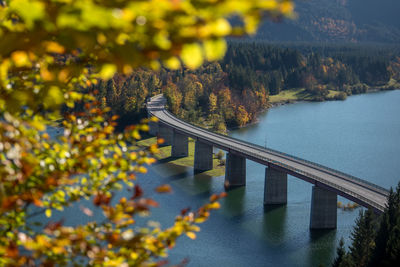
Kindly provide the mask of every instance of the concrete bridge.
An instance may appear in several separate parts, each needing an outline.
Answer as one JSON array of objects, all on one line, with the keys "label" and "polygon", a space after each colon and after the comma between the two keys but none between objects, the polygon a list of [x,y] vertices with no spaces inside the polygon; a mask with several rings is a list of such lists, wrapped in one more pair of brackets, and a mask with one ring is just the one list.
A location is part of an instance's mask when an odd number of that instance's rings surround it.
[{"label": "concrete bridge", "polygon": [[337,222],[337,195],[342,196],[363,206],[374,209],[378,213],[382,212],[386,204],[389,191],[376,185],[355,177],[319,164],[315,163],[290,155],[220,134],[214,133],[181,120],[177,118],[165,109],[166,100],[161,94],[151,98],[147,103],[148,115],[158,117],[159,123],[150,123],[150,133],[164,139],[166,144],[171,145],[171,157],[183,157],[188,156],[188,137],[195,139],[194,172],[206,171],[213,168],[213,147],[227,151],[226,162],[225,187],[245,186],[246,182],[246,158],[266,166],[264,189],[264,205],[275,204],[287,204],[287,174],[291,175],[313,184],[312,194],[310,224],[310,229],[329,229],[336,228]]}]

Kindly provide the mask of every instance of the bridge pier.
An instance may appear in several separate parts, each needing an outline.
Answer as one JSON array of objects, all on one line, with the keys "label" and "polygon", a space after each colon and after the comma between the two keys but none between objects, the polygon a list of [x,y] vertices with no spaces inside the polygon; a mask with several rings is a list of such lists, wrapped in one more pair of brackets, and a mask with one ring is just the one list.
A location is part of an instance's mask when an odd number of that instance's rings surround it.
[{"label": "bridge pier", "polygon": [[158,123],[153,121],[150,121],[149,124],[149,134],[153,136],[157,136],[158,132]]},{"label": "bridge pier", "polygon": [[246,182],[246,158],[241,156],[236,155],[231,153],[228,153],[226,157],[225,182],[225,187],[245,186]]},{"label": "bridge pier", "polygon": [[188,155],[188,137],[182,134],[181,134],[174,130],[173,132],[173,136],[171,152],[171,156],[174,157],[187,157]]},{"label": "bridge pier", "polygon": [[264,205],[277,204],[287,204],[287,173],[279,171],[268,166],[265,171],[265,175],[264,198]]},{"label": "bridge pier", "polygon": [[164,124],[160,123],[158,123],[158,137],[164,139],[164,141],[163,145],[170,145],[172,144],[173,134],[173,128],[170,127]]},{"label": "bridge pier", "polygon": [[332,229],[336,228],[337,224],[337,194],[320,187],[313,186],[312,191],[311,211],[310,218],[310,229]]},{"label": "bridge pier", "polygon": [[213,168],[213,146],[202,142],[198,140],[197,140],[195,144],[194,166],[194,171],[197,172],[201,172],[205,171],[210,170]]}]

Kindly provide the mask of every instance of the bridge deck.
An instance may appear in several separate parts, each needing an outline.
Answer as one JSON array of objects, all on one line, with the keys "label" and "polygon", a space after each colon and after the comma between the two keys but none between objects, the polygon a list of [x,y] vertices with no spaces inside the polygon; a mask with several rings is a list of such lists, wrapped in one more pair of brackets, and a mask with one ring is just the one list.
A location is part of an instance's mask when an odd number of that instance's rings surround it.
[{"label": "bridge deck", "polygon": [[217,134],[183,121],[175,117],[164,108],[166,102],[162,95],[154,96],[147,104],[149,114],[155,116],[164,124],[175,129],[175,130],[188,136],[235,154],[242,156],[259,163],[285,172],[301,179],[332,191],[363,206],[372,208],[379,212],[383,211],[387,201],[388,190],[358,178],[327,167],[274,150],[266,148],[240,140],[227,136]]}]

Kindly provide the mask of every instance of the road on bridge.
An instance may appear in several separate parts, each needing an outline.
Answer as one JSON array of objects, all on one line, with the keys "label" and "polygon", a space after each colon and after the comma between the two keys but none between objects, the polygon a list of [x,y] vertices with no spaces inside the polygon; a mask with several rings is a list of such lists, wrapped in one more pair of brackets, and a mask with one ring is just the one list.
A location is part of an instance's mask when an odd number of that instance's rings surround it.
[{"label": "road on bridge", "polygon": [[387,198],[389,191],[376,185],[355,177],[327,167],[274,150],[266,148],[237,139],[227,136],[211,132],[203,128],[192,125],[177,118],[165,109],[166,100],[162,95],[158,95],[151,98],[147,103],[147,108],[149,115],[157,117],[161,123],[170,127],[180,133],[209,144],[234,154],[241,156],[259,163],[282,171],[318,186],[334,192],[365,207],[370,207],[379,212],[383,211],[387,202]]}]

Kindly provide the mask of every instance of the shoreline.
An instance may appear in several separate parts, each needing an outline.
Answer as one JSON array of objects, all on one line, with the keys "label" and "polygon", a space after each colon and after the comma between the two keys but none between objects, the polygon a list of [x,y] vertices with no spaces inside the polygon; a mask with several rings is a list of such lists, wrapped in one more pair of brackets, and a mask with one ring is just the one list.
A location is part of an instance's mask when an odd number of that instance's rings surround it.
[{"label": "shoreline", "polygon": [[[285,105],[298,103],[301,102],[317,102],[338,101],[344,101],[347,99],[325,99],[321,101],[302,98],[300,99],[288,99],[280,101],[272,102],[268,103],[268,107],[258,112],[257,113],[255,119],[251,122],[245,125],[232,128],[228,128],[227,131],[228,132],[257,124],[259,121],[258,117],[260,114],[265,112],[272,108],[274,108]],[[382,92],[387,91],[400,90],[400,88],[389,89],[385,88],[370,88],[372,89],[368,89],[365,93],[347,95],[347,97],[366,94]]]},{"label": "shoreline", "polygon": [[[267,109],[276,107],[288,104],[293,104],[299,102],[316,102],[335,101],[343,101],[347,99],[341,99],[329,98],[321,100],[310,99],[304,98],[299,98],[297,99],[285,99],[281,101],[271,102],[270,102],[268,107],[265,110],[267,110]],[[391,89],[385,88],[380,88],[374,87],[376,88],[367,89],[367,91],[362,93],[356,94],[346,95],[346,97],[350,97],[352,96],[366,94],[380,92],[398,90],[400,90],[400,87]],[[289,89],[287,90],[291,90],[293,89]],[[264,111],[264,110],[260,112],[260,113]]]}]

